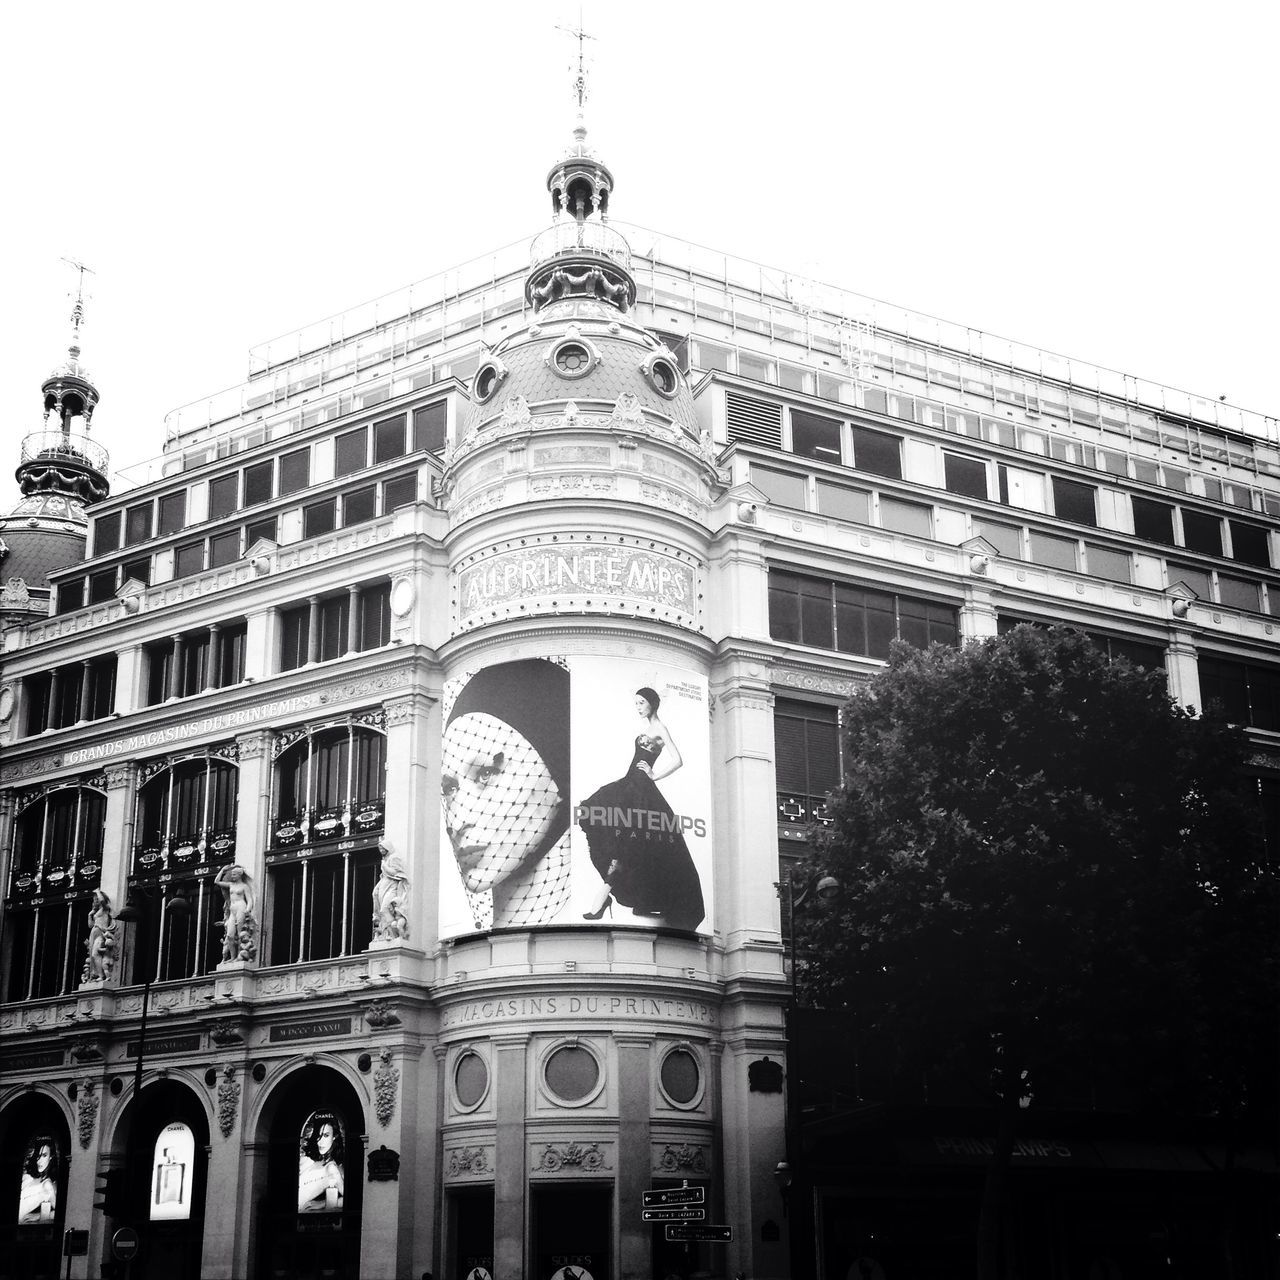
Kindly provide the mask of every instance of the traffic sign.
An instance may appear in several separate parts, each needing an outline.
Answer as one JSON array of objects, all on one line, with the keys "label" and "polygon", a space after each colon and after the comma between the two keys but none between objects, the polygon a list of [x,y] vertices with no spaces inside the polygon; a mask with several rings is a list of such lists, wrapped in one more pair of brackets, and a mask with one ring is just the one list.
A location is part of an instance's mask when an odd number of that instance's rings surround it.
[{"label": "traffic sign", "polygon": [[665,1238],[670,1241],[731,1242],[733,1238],[733,1228],[728,1225],[701,1224],[696,1226],[684,1225],[668,1225],[665,1229]]},{"label": "traffic sign", "polygon": [[642,1193],[642,1203],[646,1207],[705,1204],[706,1186],[697,1185],[648,1190]]},{"label": "traffic sign", "polygon": [[706,1210],[704,1206],[652,1208],[642,1209],[642,1221],[647,1223],[694,1222],[701,1222],[706,1220]]},{"label": "traffic sign", "polygon": [[116,1260],[125,1262],[133,1260],[137,1255],[140,1247],[139,1233],[132,1227],[127,1226],[117,1229],[113,1234],[111,1240],[111,1248],[113,1256]]},{"label": "traffic sign", "polygon": [[63,1255],[69,1258],[75,1256],[84,1256],[88,1255],[89,1237],[88,1229],[67,1229],[64,1234]]}]

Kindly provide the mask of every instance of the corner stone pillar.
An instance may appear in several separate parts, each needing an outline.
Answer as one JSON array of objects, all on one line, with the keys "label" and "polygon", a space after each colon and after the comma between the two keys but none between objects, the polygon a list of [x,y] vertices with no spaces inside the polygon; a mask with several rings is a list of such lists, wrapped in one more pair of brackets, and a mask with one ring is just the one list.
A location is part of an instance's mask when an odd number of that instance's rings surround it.
[{"label": "corner stone pillar", "polygon": [[[107,798],[104,822],[101,888],[111,898],[113,915],[125,903],[127,883],[133,853],[138,766],[130,761],[109,765],[104,770]],[[122,957],[117,953],[117,964]]]},{"label": "corner stone pillar", "polygon": [[438,889],[434,865],[425,855],[435,847],[440,818],[438,750],[433,758],[430,744],[440,742],[439,704],[424,692],[416,691],[386,699],[384,703],[387,740],[386,753],[384,841],[408,863],[410,881],[409,942],[413,948],[431,948],[438,916]]},{"label": "corner stone pillar", "polygon": [[1188,631],[1174,630],[1166,650],[1166,664],[1170,695],[1179,706],[1194,707],[1197,712],[1203,711],[1202,694],[1199,680],[1197,651]]},{"label": "corner stone pillar", "polygon": [[964,584],[965,597],[959,613],[959,633],[962,641],[991,638],[998,634],[998,618],[993,596],[992,583],[985,578],[971,577]]},{"label": "corner stone pillar", "polygon": [[[273,762],[272,749],[274,734],[269,730],[259,730],[236,736],[239,765],[235,862],[245,868],[251,878],[255,897],[259,948],[263,934],[263,914],[265,898],[265,853],[270,816],[269,811]],[[259,949],[258,963],[264,960]]]},{"label": "corner stone pillar", "polygon": [[525,1140],[527,1035],[514,1035],[493,1038],[496,1096],[494,1202],[494,1276],[521,1276],[525,1274],[526,1198],[528,1154]]},{"label": "corner stone pillar", "polygon": [[619,1077],[616,1203],[619,1226],[620,1270],[622,1280],[649,1280],[652,1264],[651,1227],[641,1221],[642,1194],[650,1185],[652,1155],[650,1114],[652,1093],[651,1070],[652,1040],[648,1036],[615,1035]]},{"label": "corner stone pillar", "polygon": [[235,1194],[241,1187],[241,1168],[245,1081],[247,1073],[244,1063],[220,1063],[215,1096],[215,1125],[211,1128],[201,1270],[206,1280],[230,1280],[250,1273],[248,1216],[253,1206],[252,1198]]}]

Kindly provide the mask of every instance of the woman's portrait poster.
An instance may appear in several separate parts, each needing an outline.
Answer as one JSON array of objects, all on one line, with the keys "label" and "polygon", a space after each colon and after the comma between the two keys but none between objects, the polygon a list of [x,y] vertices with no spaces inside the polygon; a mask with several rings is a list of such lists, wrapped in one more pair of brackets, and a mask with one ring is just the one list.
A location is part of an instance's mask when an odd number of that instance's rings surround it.
[{"label": "woman's portrait poster", "polygon": [[59,1175],[62,1161],[58,1143],[49,1135],[37,1135],[27,1146],[22,1163],[17,1221],[21,1225],[33,1225],[53,1222],[57,1212]]},{"label": "woman's portrait poster", "polygon": [[310,1114],[302,1127],[299,1143],[298,1212],[308,1214],[334,1214],[343,1212],[345,1196],[345,1130],[335,1113],[328,1111],[317,1111]]},{"label": "woman's portrait poster", "polygon": [[574,836],[572,920],[673,928],[706,933],[712,932],[712,814],[708,689],[704,676],[671,665],[611,657],[575,656],[572,660],[574,698],[573,739]]}]

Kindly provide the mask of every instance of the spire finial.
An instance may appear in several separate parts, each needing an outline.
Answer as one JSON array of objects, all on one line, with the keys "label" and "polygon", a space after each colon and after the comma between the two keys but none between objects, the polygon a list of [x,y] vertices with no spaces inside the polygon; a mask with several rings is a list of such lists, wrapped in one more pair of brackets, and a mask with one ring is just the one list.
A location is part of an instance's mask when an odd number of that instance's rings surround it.
[{"label": "spire finial", "polygon": [[588,95],[587,80],[585,68],[585,40],[596,38],[584,30],[582,18],[582,11],[580,7],[578,24],[576,28],[558,26],[557,29],[575,38],[578,43],[577,73],[573,81],[573,90],[577,100],[578,114],[578,128],[585,132],[584,118],[585,102]]},{"label": "spire finial", "polygon": [[84,273],[94,274],[93,270],[82,262],[63,256],[62,261],[76,270],[78,274],[76,296],[72,311],[73,334],[71,350],[74,357],[79,355],[79,333],[84,316]]}]

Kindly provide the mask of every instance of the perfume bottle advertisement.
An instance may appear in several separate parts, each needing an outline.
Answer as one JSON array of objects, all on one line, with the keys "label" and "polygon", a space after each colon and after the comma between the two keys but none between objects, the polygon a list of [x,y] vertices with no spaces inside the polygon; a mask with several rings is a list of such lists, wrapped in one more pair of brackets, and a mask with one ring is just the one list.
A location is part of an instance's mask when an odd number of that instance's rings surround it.
[{"label": "perfume bottle advertisement", "polygon": [[189,1126],[176,1122],[166,1126],[157,1138],[154,1154],[149,1201],[149,1215],[151,1220],[185,1220],[190,1218],[195,1147],[194,1138]]}]

